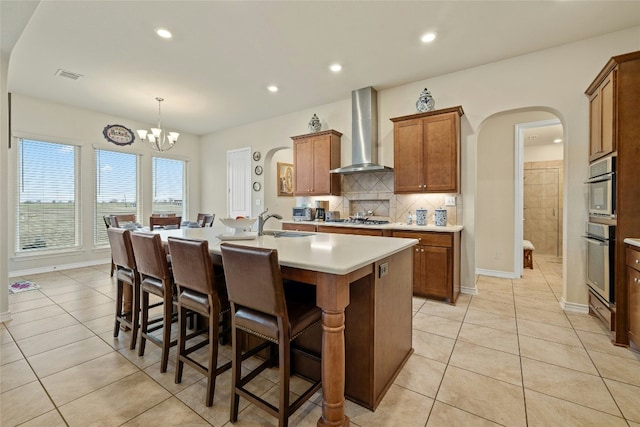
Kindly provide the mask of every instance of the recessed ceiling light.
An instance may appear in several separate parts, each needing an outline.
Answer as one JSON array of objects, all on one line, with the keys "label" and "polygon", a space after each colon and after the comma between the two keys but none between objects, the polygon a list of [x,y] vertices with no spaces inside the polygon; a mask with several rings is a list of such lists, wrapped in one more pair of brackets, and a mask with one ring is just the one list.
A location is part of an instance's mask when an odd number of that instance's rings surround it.
[{"label": "recessed ceiling light", "polygon": [[421,41],[425,43],[428,43],[434,41],[436,37],[436,33],[432,32],[428,32],[430,33],[425,33],[425,34],[421,36]]},{"label": "recessed ceiling light", "polygon": [[266,88],[269,90],[269,91],[274,93],[278,91],[278,87],[274,85],[271,85]]},{"label": "recessed ceiling light", "polygon": [[342,70],[342,66],[340,64],[337,63],[330,65],[330,67],[329,67],[331,71],[336,73]]},{"label": "recessed ceiling light", "polygon": [[562,139],[558,138],[556,139],[554,139],[553,142],[556,143],[561,143],[562,141]]},{"label": "recessed ceiling light", "polygon": [[169,39],[172,38],[172,33],[168,30],[164,28],[159,27],[155,29],[156,34],[160,37],[165,39]]}]

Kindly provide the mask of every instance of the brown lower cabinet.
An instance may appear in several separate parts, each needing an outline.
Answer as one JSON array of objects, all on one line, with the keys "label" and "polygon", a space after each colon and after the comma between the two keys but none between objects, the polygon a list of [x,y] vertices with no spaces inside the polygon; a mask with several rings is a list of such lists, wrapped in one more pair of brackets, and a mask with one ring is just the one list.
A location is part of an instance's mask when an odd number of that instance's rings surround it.
[{"label": "brown lower cabinet", "polygon": [[[405,283],[410,277],[401,277],[405,273],[398,273],[403,280],[395,281],[390,279],[391,274],[380,278],[375,272],[379,271],[379,264],[387,263],[387,267],[397,272],[405,272],[408,276],[411,269],[412,257],[410,251],[404,251],[375,263],[374,273],[365,276],[350,285],[349,298],[350,302],[345,311],[345,396],[350,400],[374,411],[413,351],[412,347],[411,308],[411,288],[400,286],[399,283]],[[292,353],[292,371],[312,379],[319,379],[321,374],[320,363],[298,356],[294,349]],[[323,333],[319,324],[313,329],[308,331],[295,340],[293,346],[320,352]]]},{"label": "brown lower cabinet", "polygon": [[460,232],[429,232],[407,231],[393,231],[393,237],[418,239],[419,243],[414,247],[413,260],[413,292],[414,296],[432,297],[445,299],[454,305],[460,292]]},{"label": "brown lower cabinet", "polygon": [[628,288],[629,292],[628,296],[629,310],[629,329],[628,333],[630,346],[636,350],[640,350],[640,250],[632,246],[627,246],[626,251],[627,279]]}]

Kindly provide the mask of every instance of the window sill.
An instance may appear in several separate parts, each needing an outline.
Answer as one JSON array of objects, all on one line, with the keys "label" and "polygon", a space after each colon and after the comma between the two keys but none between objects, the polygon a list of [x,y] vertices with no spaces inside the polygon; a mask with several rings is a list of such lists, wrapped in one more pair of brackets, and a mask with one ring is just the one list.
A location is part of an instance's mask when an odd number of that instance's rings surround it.
[{"label": "window sill", "polygon": [[26,252],[15,253],[11,260],[19,262],[22,261],[28,261],[38,259],[56,258],[56,257],[72,255],[81,255],[87,252],[83,249],[79,248],[72,248],[70,249],[65,249],[45,251],[41,251],[25,253]]}]

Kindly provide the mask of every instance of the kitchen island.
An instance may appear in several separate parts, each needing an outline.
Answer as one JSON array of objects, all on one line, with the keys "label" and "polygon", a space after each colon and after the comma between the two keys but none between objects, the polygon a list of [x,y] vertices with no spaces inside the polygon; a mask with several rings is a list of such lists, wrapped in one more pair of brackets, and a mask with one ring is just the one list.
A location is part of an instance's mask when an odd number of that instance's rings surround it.
[{"label": "kitchen island", "polygon": [[[349,419],[345,415],[345,382],[348,398],[374,410],[412,352],[411,336],[412,278],[412,247],[419,242],[414,239],[388,238],[318,233],[304,233],[298,237],[261,236],[251,240],[234,241],[242,245],[277,249],[283,277],[314,285],[316,289],[316,304],[322,311],[322,352],[321,373],[323,389],[322,416],[318,421],[318,426],[349,426]],[[164,241],[170,236],[208,240],[213,259],[221,263],[219,235],[226,235],[230,229],[214,227],[158,231]]]}]

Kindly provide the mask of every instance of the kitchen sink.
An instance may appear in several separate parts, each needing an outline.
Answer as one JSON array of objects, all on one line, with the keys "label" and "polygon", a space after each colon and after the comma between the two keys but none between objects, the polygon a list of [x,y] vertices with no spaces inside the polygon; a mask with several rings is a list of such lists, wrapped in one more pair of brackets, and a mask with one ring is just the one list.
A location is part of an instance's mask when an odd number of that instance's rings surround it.
[{"label": "kitchen sink", "polygon": [[315,234],[316,233],[306,232],[294,232],[275,230],[269,230],[262,233],[265,235],[277,237],[300,237],[311,236]]}]

